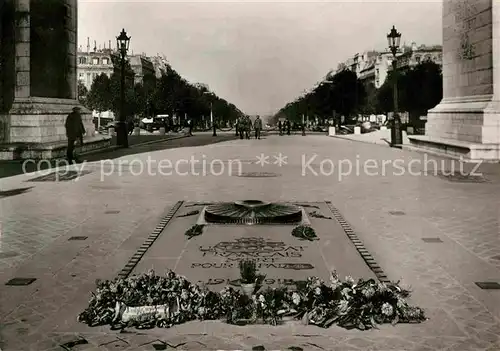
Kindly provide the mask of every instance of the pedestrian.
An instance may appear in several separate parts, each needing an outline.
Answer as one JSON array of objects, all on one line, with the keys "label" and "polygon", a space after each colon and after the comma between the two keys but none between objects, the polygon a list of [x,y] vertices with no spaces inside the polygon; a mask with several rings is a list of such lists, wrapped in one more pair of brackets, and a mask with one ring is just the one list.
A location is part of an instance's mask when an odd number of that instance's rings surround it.
[{"label": "pedestrian", "polygon": [[280,120],[278,124],[279,132],[280,137],[282,134],[283,136],[283,126],[281,120]]},{"label": "pedestrian", "polygon": [[241,117],[238,117],[235,124],[236,137],[240,136],[239,135],[239,125]]},{"label": "pedestrian", "polygon": [[189,136],[193,136],[192,132],[193,126],[192,120],[190,119],[189,118],[187,122],[188,126],[188,134]]},{"label": "pedestrian", "polygon": [[262,120],[261,120],[259,115],[258,114],[254,123],[255,135],[256,140],[257,139],[260,139],[261,132],[262,126]]},{"label": "pedestrian", "polygon": [[240,139],[243,139],[244,131],[244,122],[243,118],[239,118],[239,119],[237,123],[237,127]]},{"label": "pedestrian", "polygon": [[286,122],[286,125],[287,135],[291,135],[291,124],[289,120],[286,120],[285,124]]},{"label": "pedestrian", "polygon": [[132,135],[132,134],[134,130],[134,121],[132,117],[130,120],[129,118],[128,127],[128,134],[131,135]]},{"label": "pedestrian", "polygon": [[74,155],[75,151],[75,142],[78,141],[83,147],[83,136],[85,133],[85,129],[80,112],[80,107],[74,107],[71,113],[67,116],[65,124],[66,134],[68,142],[67,151],[67,159],[69,163],[80,162]]},{"label": "pedestrian", "polygon": [[246,122],[245,129],[246,139],[250,140],[250,132],[252,128],[252,124],[251,120],[249,116],[246,117]]}]

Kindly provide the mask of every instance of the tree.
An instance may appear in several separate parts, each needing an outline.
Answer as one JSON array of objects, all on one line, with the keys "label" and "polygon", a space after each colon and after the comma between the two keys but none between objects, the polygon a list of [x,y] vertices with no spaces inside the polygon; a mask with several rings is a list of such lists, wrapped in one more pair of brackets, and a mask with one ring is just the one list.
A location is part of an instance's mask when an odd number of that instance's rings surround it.
[{"label": "tree", "polygon": [[[430,61],[426,61],[406,71],[397,71],[398,98],[398,106],[400,111],[406,111],[410,113],[410,119],[414,122],[422,115],[426,114],[428,110],[436,106],[442,100],[442,85],[443,87],[441,67],[435,63]],[[377,99],[380,110],[387,113],[394,110],[393,97],[393,82],[394,72],[389,72],[386,80],[381,88],[377,91]]]},{"label": "tree", "polygon": [[407,97],[406,104],[406,109],[410,114],[417,118],[421,115],[427,114],[427,111],[435,107],[441,100],[443,96],[443,84],[441,68],[439,65],[431,61],[425,61],[412,69],[406,74],[405,81],[405,96]]},{"label": "tree", "polygon": [[147,115],[148,106],[147,103],[147,93],[146,89],[143,84],[139,83],[136,83],[133,89],[133,93],[132,97],[133,99],[131,109],[131,113],[134,115],[138,115],[143,116]]},{"label": "tree", "polygon": [[[130,61],[126,60],[124,70],[125,89],[124,110],[125,118],[136,115],[136,108],[134,86],[134,80],[135,74],[130,65]],[[110,78],[110,83],[109,87],[111,96],[110,108],[116,116],[119,116],[121,112],[121,81],[122,77],[121,66],[121,62],[115,57],[114,59],[117,64],[114,65],[114,71]]]},{"label": "tree", "polygon": [[86,100],[88,93],[88,91],[85,85],[80,81],[78,81],[77,92],[78,90],[78,98],[79,102],[86,106]]},{"label": "tree", "polygon": [[229,121],[234,121],[243,114],[233,105],[209,91],[207,86],[203,84],[191,84],[180,76],[171,66],[167,66],[166,70],[156,82],[154,92],[148,94],[149,98],[147,104],[153,114],[167,114],[171,115],[176,114],[182,116],[187,115],[192,119],[195,124],[202,120],[202,116],[208,116],[210,113],[210,107],[212,104],[213,110],[214,118],[220,122]]},{"label": "tree", "polygon": [[379,109],[377,95],[377,90],[375,86],[372,82],[369,82],[365,84],[365,88],[366,98],[363,105],[361,106],[360,111],[361,113],[369,115],[378,113],[378,107]]},{"label": "tree", "polygon": [[[317,116],[323,121],[332,117],[334,111],[338,114],[348,117],[360,111],[364,105],[367,98],[367,93],[363,84],[357,77],[355,73],[344,68],[335,74],[329,72],[326,81],[320,84],[311,92],[304,95],[285,105],[276,115],[285,116],[292,121],[302,123],[302,116]],[[274,117],[275,120],[279,117]]]},{"label": "tree", "polygon": [[333,88],[333,102],[335,111],[344,116],[348,119],[353,114],[362,106],[366,98],[366,93],[364,85],[357,77],[356,73],[349,70],[342,70],[333,76],[332,80]]},{"label": "tree", "polygon": [[86,105],[89,109],[94,110],[101,112],[110,110],[112,106],[112,102],[111,83],[109,77],[104,73],[97,76],[94,80],[91,87],[90,91],[87,95],[86,101]]}]

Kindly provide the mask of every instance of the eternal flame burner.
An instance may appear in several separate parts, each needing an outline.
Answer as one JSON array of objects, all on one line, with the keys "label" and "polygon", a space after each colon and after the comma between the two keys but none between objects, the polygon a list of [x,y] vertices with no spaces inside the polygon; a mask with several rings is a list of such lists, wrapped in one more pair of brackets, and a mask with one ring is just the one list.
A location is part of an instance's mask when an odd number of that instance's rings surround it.
[{"label": "eternal flame burner", "polygon": [[303,220],[302,209],[297,206],[289,204],[282,204],[266,202],[258,200],[244,200],[234,202],[209,205],[205,210],[204,217],[207,223],[228,224],[298,224]]}]

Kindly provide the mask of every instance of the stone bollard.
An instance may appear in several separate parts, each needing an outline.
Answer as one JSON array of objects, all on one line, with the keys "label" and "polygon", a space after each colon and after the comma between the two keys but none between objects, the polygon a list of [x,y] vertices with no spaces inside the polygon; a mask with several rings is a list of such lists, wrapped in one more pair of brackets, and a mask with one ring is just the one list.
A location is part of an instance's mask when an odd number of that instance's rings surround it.
[{"label": "stone bollard", "polygon": [[141,128],[139,127],[135,127],[134,130],[134,134],[135,136],[139,136],[141,131]]},{"label": "stone bollard", "polygon": [[361,134],[361,127],[357,126],[355,127],[354,128],[354,134],[357,135]]},{"label": "stone bollard", "polygon": [[336,134],[336,128],[334,126],[330,126],[328,130],[328,135],[331,136],[335,136]]},{"label": "stone bollard", "polygon": [[161,135],[165,135],[165,128],[164,127],[160,127],[159,130],[159,134]]}]

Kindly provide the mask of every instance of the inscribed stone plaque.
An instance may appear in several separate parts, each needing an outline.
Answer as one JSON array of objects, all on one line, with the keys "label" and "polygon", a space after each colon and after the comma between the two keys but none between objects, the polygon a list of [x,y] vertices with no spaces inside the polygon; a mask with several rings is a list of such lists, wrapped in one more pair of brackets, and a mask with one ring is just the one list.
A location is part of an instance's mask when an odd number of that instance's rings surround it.
[{"label": "inscribed stone plaque", "polygon": [[176,271],[181,274],[188,276],[191,280],[202,282],[219,289],[226,284],[239,285],[239,262],[243,260],[255,260],[261,273],[265,274],[267,279],[266,284],[271,285],[278,284],[293,285],[295,281],[302,281],[308,276],[319,276],[324,279],[328,279],[328,270],[319,252],[316,242],[300,241],[291,236],[291,227],[253,226],[207,226],[203,235],[194,239],[186,248],[178,265]]},{"label": "inscribed stone plaque", "polygon": [[452,98],[493,94],[492,78],[493,74],[492,65],[492,0],[444,0],[443,29],[443,70],[444,98]]},{"label": "inscribed stone plaque", "polygon": [[[310,276],[317,276],[328,281],[330,272],[334,270],[343,278],[348,275],[358,278],[376,278],[336,219],[310,217],[311,224],[320,240],[314,241],[300,240],[292,235],[293,226],[267,225],[206,225],[202,234],[188,240],[184,233],[188,228],[194,224],[195,216],[187,217],[175,217],[148,250],[135,268],[133,274],[143,273],[151,269],[160,274],[169,269],[187,277],[190,281],[207,284],[210,289],[219,290],[226,285],[239,286],[239,261],[249,259],[257,261],[260,272],[266,275],[265,285],[269,286],[286,285],[293,288],[297,281],[303,281]],[[318,203],[314,208],[304,208],[307,212],[315,211],[331,217],[331,213],[324,203]],[[188,208],[180,209],[179,214],[190,212]]]}]

